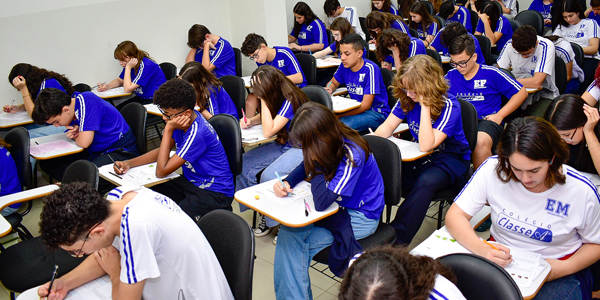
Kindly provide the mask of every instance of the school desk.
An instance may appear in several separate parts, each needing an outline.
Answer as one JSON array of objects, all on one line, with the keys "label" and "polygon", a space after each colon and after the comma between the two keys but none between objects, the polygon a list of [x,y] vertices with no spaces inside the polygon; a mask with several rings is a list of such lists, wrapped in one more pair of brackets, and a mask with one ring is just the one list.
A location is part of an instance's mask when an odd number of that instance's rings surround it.
[{"label": "school desk", "polygon": [[529,94],[534,93],[543,89],[544,88],[540,87],[536,89],[534,88],[526,88],[526,90]]},{"label": "school desk", "polygon": [[85,149],[79,147],[73,139],[66,137],[66,132],[57,134],[35,138],[30,140],[30,155],[37,160],[46,160],[69,155],[81,152]]},{"label": "school desk", "polygon": [[[145,104],[144,106],[146,109],[148,114],[150,114],[162,117],[163,115],[158,108],[159,107],[155,104]],[[199,108],[196,104],[195,109],[195,110],[199,111]]]},{"label": "school desk", "polygon": [[8,113],[4,112],[0,113],[0,129],[9,128],[24,125],[32,124],[33,121],[26,111],[21,111],[14,113]]},{"label": "school desk", "polygon": [[396,144],[399,149],[401,153],[402,159],[403,162],[407,162],[414,161],[421,158],[431,154],[435,151],[433,150],[426,152],[420,151],[418,143],[405,140],[401,139],[392,136],[387,139]]},{"label": "school desk", "polygon": [[241,129],[242,137],[242,146],[245,147],[254,146],[270,142],[276,140],[276,135],[269,137],[265,138],[263,134],[262,124],[257,125],[253,125],[246,129]]},{"label": "school desk", "polygon": [[446,64],[450,63],[451,59],[451,57],[447,56],[440,55],[441,57],[441,59],[442,63]]},{"label": "school desk", "polygon": [[[98,169],[101,177],[106,180],[117,186],[132,185],[149,187],[160,184],[178,177],[181,176],[175,172],[174,172],[162,178],[156,177],[156,162],[139,166],[130,169],[124,174],[118,174],[114,171],[113,164],[109,164],[102,166]],[[171,155],[175,152],[171,151]]]},{"label": "school desk", "polygon": [[[100,277],[82,285],[70,291],[64,299],[65,300],[78,300],[82,299],[91,300],[95,300],[110,299],[112,291],[112,286],[109,275],[105,275]],[[16,298],[19,300],[41,300],[37,293],[39,286],[25,291]]]},{"label": "school desk", "polygon": [[369,51],[374,51],[372,52],[376,51],[376,45],[374,44],[369,44]]},{"label": "school desk", "polygon": [[[0,197],[0,210],[5,208],[10,205],[27,201],[35,199],[46,196],[59,189],[59,186],[53,184],[48,185],[20,192],[7,195]],[[10,224],[4,217],[0,217],[0,237],[4,236],[11,232],[12,228]]]},{"label": "school desk", "polygon": [[341,60],[335,61],[328,61],[324,59],[329,58],[336,58],[333,56],[324,56],[326,57],[316,59],[316,68],[319,69],[323,69],[335,67],[336,68],[340,66],[341,62]]},{"label": "school desk", "polygon": [[334,113],[344,113],[357,108],[361,106],[361,102],[359,102],[356,100],[349,98],[338,96],[334,96],[332,97],[332,101],[333,109]]},{"label": "school desk", "polygon": [[132,92],[125,92],[124,88],[123,86],[111,89],[101,92],[100,92],[96,89],[98,88],[92,89],[92,92],[101,98],[104,99],[118,98],[128,96],[132,94]]},{"label": "school desk", "polygon": [[245,77],[241,77],[244,81],[244,83],[246,88],[251,88],[251,76],[243,76]]}]

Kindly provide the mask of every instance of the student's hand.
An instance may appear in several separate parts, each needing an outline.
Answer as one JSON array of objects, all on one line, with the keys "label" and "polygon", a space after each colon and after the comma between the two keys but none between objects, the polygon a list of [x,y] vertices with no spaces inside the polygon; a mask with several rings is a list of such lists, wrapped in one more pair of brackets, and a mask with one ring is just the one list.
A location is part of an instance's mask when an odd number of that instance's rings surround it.
[{"label": "student's hand", "polygon": [[294,43],[289,43],[288,46],[290,49],[300,50],[300,48],[298,44],[293,42]]},{"label": "student's hand", "polygon": [[512,256],[510,253],[510,249],[500,244],[494,243],[493,246],[502,251],[496,250],[482,242],[482,246],[475,254],[479,255],[492,261],[502,267],[506,267],[512,260]]},{"label": "student's hand", "polygon": [[56,278],[53,283],[52,288],[50,295],[48,295],[48,288],[50,284],[50,282],[48,282],[43,285],[39,287],[37,293],[40,298],[47,297],[46,299],[51,300],[61,300],[65,298],[67,294],[68,291],[65,286],[64,282],[60,278]]},{"label": "student's hand", "polygon": [[26,87],[26,82],[25,78],[19,75],[20,76],[15,77],[12,82],[13,86],[19,90],[20,92],[22,88]]},{"label": "student's hand", "polygon": [[100,92],[102,92],[108,90],[108,86],[107,84],[99,83],[97,85],[98,88],[96,89]]},{"label": "student's hand", "polygon": [[479,17],[482,21],[483,22],[488,22],[489,24],[489,16],[487,14],[483,13],[479,15]]},{"label": "student's hand", "polygon": [[583,109],[585,114],[587,118],[587,122],[584,125],[583,132],[594,133],[594,129],[600,119],[599,110],[586,104],[585,104]]},{"label": "student's hand", "polygon": [[6,105],[3,107],[3,111],[7,113],[15,113],[19,111],[23,111],[25,110],[24,105],[12,105],[8,104],[10,105]]},{"label": "student's hand", "polygon": [[66,136],[68,138],[74,139],[78,137],[79,131],[79,125],[75,125],[73,126],[66,126],[67,131]]},{"label": "student's hand", "polygon": [[381,67],[386,69],[390,70],[392,69],[392,65],[389,63],[384,61],[384,62],[381,63]]},{"label": "student's hand", "polygon": [[251,122],[250,118],[246,118],[246,122],[245,123],[244,118],[241,118],[239,122],[242,129],[246,129],[250,127],[251,127]]},{"label": "student's hand", "polygon": [[203,44],[203,49],[205,50],[216,49],[216,48],[213,43],[212,43],[210,39],[205,39],[205,40]]},{"label": "student's hand", "polygon": [[285,186],[284,186],[278,181],[274,184],[273,189],[273,190],[276,196],[279,197],[284,197],[286,196],[293,191],[291,188],[290,184],[286,181],[283,181]]},{"label": "student's hand", "polygon": [[127,64],[126,63],[126,67],[133,68],[137,65],[138,61],[137,58],[131,58]]},{"label": "student's hand", "polygon": [[333,91],[330,87],[325,87],[324,89],[331,95]]},{"label": "student's hand", "polygon": [[376,44],[376,40],[374,38],[370,40],[369,39],[368,44]]},{"label": "student's hand", "polygon": [[113,165],[113,168],[117,175],[125,174],[131,167],[129,161],[115,161]]},{"label": "student's hand", "polygon": [[179,129],[185,130],[186,129],[190,126],[191,120],[189,116],[185,115],[179,115],[172,118],[167,123],[165,127],[165,130],[168,126],[170,130]]},{"label": "student's hand", "polygon": [[499,125],[501,125],[501,124],[503,120],[504,119],[497,114],[494,114],[486,116],[483,118],[486,120],[492,121]]},{"label": "student's hand", "polygon": [[94,256],[100,266],[111,278],[115,276],[119,277],[121,268],[120,263],[120,259],[121,259],[119,251],[113,246],[109,246],[109,247],[101,249],[95,252]]},{"label": "student's hand", "polygon": [[551,25],[551,21],[552,23],[551,19],[544,19],[544,24],[547,25]]}]

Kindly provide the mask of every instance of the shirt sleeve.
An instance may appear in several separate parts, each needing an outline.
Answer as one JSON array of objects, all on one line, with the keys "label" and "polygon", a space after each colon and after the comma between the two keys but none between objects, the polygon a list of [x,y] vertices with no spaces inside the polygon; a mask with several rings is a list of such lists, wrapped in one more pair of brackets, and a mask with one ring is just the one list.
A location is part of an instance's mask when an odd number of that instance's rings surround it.
[{"label": "shirt sleeve", "polygon": [[598,191],[594,185],[593,190],[591,187],[587,194],[587,198],[585,210],[585,215],[583,220],[581,226],[577,227],[577,233],[581,236],[583,243],[589,243],[600,244],[600,218],[597,216],[600,216],[600,207]]},{"label": "shirt sleeve", "polygon": [[454,131],[455,127],[458,123],[462,124],[461,116],[460,112],[460,108],[453,105],[451,99],[445,99],[445,105],[440,115],[433,124],[433,128],[438,130],[444,133],[449,137],[451,136]]},{"label": "shirt sleeve", "polygon": [[471,216],[473,216],[483,208],[487,200],[487,179],[495,177],[497,175],[492,173],[494,170],[496,159],[488,158],[478,169],[473,175],[470,180],[455,199],[454,201],[458,207],[462,209],[466,213]]},{"label": "shirt sleeve", "polygon": [[144,86],[147,85],[150,80],[154,71],[151,64],[148,60],[144,59],[141,63],[139,67],[138,71],[134,78],[132,78],[132,83],[136,84],[140,86]]},{"label": "shirt sleeve", "polygon": [[504,96],[509,99],[513,96],[520,91],[523,86],[515,79],[511,77],[502,71],[496,68],[493,80],[491,82],[496,91],[500,92]]},{"label": "shirt sleeve", "polygon": [[221,40],[215,45],[217,49],[211,50],[215,53],[210,62],[217,68],[220,68],[228,62],[231,57],[233,57],[233,50],[231,46],[226,44],[223,40]]},{"label": "shirt sleeve", "polygon": [[513,51],[512,44],[510,41],[509,43],[505,44],[505,45],[499,56],[497,60],[497,63],[500,68],[509,69],[510,69],[511,65],[510,53],[509,52]]},{"label": "shirt sleeve", "polygon": [[372,64],[367,64],[368,71],[367,75],[364,81],[365,85],[363,95],[374,95],[382,93],[379,88],[381,83],[382,77],[380,69],[376,66]]},{"label": "shirt sleeve", "polygon": [[182,141],[180,146],[177,150],[176,154],[183,159],[189,162],[195,162],[203,153],[207,149],[206,142],[205,138],[200,131],[198,122],[194,122],[187,132],[184,133],[180,130],[179,134],[183,135]]},{"label": "shirt sleeve", "polygon": [[121,258],[121,266],[120,279],[122,283],[133,284],[148,278],[156,278],[160,276],[160,272],[154,251],[155,251],[155,245],[160,241],[160,233],[156,225],[149,222],[138,222],[146,220],[131,220],[135,222],[130,223],[131,216],[128,208],[126,208],[121,221],[122,233],[119,247]]},{"label": "shirt sleeve", "polygon": [[591,94],[592,97],[598,101],[600,98],[600,88],[597,86],[598,82],[600,79],[595,79],[588,87],[586,91]]},{"label": "shirt sleeve", "polygon": [[392,113],[397,117],[402,120],[406,119],[406,114],[402,109],[400,103],[400,101],[397,101],[395,105],[392,109]]},{"label": "shirt sleeve", "polygon": [[342,66],[344,65],[340,65],[334,74],[333,79],[334,77],[336,81],[341,84],[346,84],[345,75],[345,68]]},{"label": "shirt sleeve", "polygon": [[562,27],[562,25],[558,25],[555,29],[553,33],[551,34],[554,35],[559,36],[563,36]]},{"label": "shirt sleeve", "polygon": [[553,43],[539,43],[543,50],[542,53],[542,57],[538,58],[534,72],[538,72],[547,74],[552,76],[554,72],[555,62],[555,48]]},{"label": "shirt sleeve", "polygon": [[292,51],[283,51],[285,62],[285,64],[288,74],[293,75],[301,72],[300,66],[298,61],[296,57],[290,52]]},{"label": "shirt sleeve", "polygon": [[512,30],[512,28],[508,19],[504,17],[501,17],[499,20],[499,25],[498,23],[499,28],[497,28],[496,32],[500,32],[504,35],[505,34],[510,34]]},{"label": "shirt sleeve", "polygon": [[479,20],[478,21],[477,26],[475,31],[480,33],[485,34],[485,28],[483,23],[481,19]]},{"label": "shirt sleeve", "polygon": [[438,24],[434,21],[427,29],[427,34],[435,36],[437,34],[438,30]]},{"label": "shirt sleeve", "polygon": [[588,39],[594,38],[598,38],[599,36],[599,32],[600,28],[595,20],[591,19],[587,19],[590,20],[590,26],[586,26],[587,34],[587,36],[590,38]]},{"label": "shirt sleeve", "polygon": [[67,93],[65,89],[62,86],[56,79],[52,78],[51,78],[43,81],[43,83],[40,87],[40,92],[42,89],[49,88],[55,88]]},{"label": "shirt sleeve", "polygon": [[568,42],[564,42],[564,43],[559,44],[560,46],[555,45],[556,55],[558,55],[565,63],[566,64],[572,61],[575,56],[574,52],[571,46],[567,46]]},{"label": "shirt sleeve", "polygon": [[434,51],[440,52],[442,51],[441,38],[440,36],[442,31],[441,29],[436,35],[434,38],[434,39],[430,45],[432,47],[436,50]]},{"label": "shirt sleeve", "polygon": [[337,168],[335,176],[328,184],[328,189],[339,195],[348,197],[352,196],[355,187],[361,174],[364,163],[364,157],[361,156],[362,152],[355,149],[350,145],[346,144],[344,145],[346,154]]},{"label": "shirt sleeve", "polygon": [[313,27],[311,31],[312,36],[313,34],[313,39],[314,43],[320,43],[325,45],[326,47],[328,44],[327,39],[327,35],[325,26],[317,19],[316,18],[313,22]]},{"label": "shirt sleeve", "polygon": [[119,76],[120,79],[124,79],[124,76],[125,68],[123,68],[122,71]]},{"label": "shirt sleeve", "polygon": [[279,111],[278,111],[277,115],[280,116],[287,118],[288,120],[292,120],[294,115],[293,108],[290,101],[289,100],[285,100],[282,105]]},{"label": "shirt sleeve", "polygon": [[79,105],[79,116],[77,119],[79,122],[79,131],[95,131],[100,129],[102,113],[99,105],[95,104],[93,100],[91,101],[85,101],[83,94],[79,94],[76,99]]}]

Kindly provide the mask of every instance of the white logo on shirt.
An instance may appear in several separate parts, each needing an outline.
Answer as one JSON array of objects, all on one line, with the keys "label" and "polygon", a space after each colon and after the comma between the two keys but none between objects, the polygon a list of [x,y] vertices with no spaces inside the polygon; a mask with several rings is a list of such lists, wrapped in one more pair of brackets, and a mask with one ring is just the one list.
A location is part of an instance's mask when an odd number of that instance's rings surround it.
[{"label": "white logo on shirt", "polygon": [[311,31],[312,27],[312,25],[311,25],[307,27],[307,31]]},{"label": "white logo on shirt", "polygon": [[196,172],[192,165],[189,161],[186,161],[185,164],[185,166],[189,169],[194,173],[196,173]]},{"label": "white logo on shirt", "polygon": [[278,60],[278,67],[280,68],[284,67],[284,62],[285,64],[284,60]]},{"label": "white logo on shirt", "polygon": [[487,80],[483,79],[485,80],[475,80],[474,83],[474,89],[478,89],[485,88],[485,85]]},{"label": "white logo on shirt", "polygon": [[75,116],[77,120],[80,120],[79,110],[75,110]]},{"label": "white logo on shirt", "polygon": [[214,183],[215,179],[215,177],[211,177],[211,179],[208,183],[205,179],[204,183],[198,185],[199,188],[201,189],[205,189],[209,187]]},{"label": "white logo on shirt", "polygon": [[359,82],[363,82],[366,75],[365,73],[361,73],[363,74],[359,74]]},{"label": "white logo on shirt", "polygon": [[298,34],[298,39],[306,39],[306,32],[302,32]]}]

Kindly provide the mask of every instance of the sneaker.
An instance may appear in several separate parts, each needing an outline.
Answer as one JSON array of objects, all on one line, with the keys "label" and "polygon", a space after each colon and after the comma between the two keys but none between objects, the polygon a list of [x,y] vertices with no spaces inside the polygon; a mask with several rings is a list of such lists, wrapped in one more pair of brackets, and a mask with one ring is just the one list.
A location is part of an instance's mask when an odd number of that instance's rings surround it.
[{"label": "sneaker", "polygon": [[480,232],[484,232],[489,230],[491,226],[491,218],[489,218],[483,222],[480,226],[475,229],[475,231]]},{"label": "sneaker", "polygon": [[277,243],[277,236],[275,236],[273,240],[273,244],[276,245]]},{"label": "sneaker", "polygon": [[255,229],[254,230],[254,235],[257,237],[261,237],[269,234],[272,230],[272,228],[268,227],[266,224],[266,218],[263,216],[261,216],[261,221],[257,228]]}]

